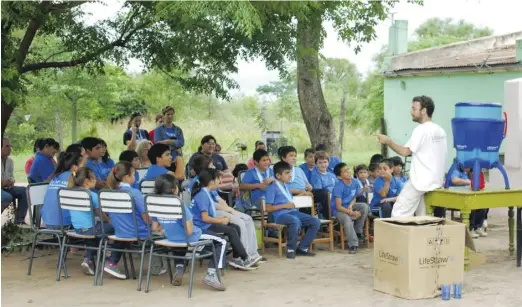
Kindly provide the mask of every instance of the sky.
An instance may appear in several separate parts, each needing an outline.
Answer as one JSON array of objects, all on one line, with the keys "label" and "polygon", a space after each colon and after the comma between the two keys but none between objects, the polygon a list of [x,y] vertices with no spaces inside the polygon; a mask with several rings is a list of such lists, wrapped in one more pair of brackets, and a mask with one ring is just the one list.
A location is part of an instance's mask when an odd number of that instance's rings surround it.
[{"label": "sky", "polygon": [[[408,20],[408,34],[410,39],[414,39],[414,30],[427,19],[436,17],[441,18],[452,18],[456,20],[463,19],[478,26],[491,28],[496,36],[522,30],[522,19],[520,15],[522,8],[522,1],[518,0],[424,0],[424,6],[410,4],[402,0],[391,11],[395,20]],[[321,52],[324,57],[345,58],[353,62],[364,76],[374,68],[372,58],[388,40],[388,29],[391,24],[391,13],[389,18],[379,24],[376,28],[376,40],[365,44],[357,55],[348,44],[339,40],[336,32],[330,24],[325,24],[327,35]],[[256,87],[278,80],[278,72],[267,70],[261,58],[250,62],[238,61],[238,73],[232,76],[240,86],[239,90],[234,90],[233,95],[252,95],[256,93]],[[107,5],[92,3],[85,5],[85,9],[92,13],[91,20],[93,21],[110,17],[119,10],[122,0],[109,1]],[[125,70],[132,72],[141,72],[140,62],[133,60]]]}]

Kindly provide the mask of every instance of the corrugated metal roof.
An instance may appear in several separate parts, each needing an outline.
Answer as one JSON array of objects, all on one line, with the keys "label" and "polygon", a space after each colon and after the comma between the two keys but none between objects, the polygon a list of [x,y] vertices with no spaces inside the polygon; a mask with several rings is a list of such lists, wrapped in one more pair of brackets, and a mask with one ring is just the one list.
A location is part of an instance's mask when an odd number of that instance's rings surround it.
[{"label": "corrugated metal roof", "polygon": [[392,72],[396,72],[408,70],[429,70],[449,68],[486,68],[490,66],[509,65],[519,63],[516,58],[516,41],[522,38],[522,31],[503,35],[487,37],[448,45],[421,50],[402,54],[392,57],[387,71]]}]

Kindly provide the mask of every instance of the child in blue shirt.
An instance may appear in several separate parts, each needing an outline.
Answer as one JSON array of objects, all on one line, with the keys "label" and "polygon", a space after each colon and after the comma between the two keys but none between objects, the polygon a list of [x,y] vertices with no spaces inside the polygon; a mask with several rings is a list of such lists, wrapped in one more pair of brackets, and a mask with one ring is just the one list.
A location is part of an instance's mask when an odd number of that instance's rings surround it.
[{"label": "child in blue shirt", "polygon": [[368,166],[368,182],[373,185],[374,182],[380,177],[380,173],[379,164],[377,163],[373,163]]},{"label": "child in blue shirt", "polygon": [[[329,162],[328,171],[332,173],[334,173],[334,169],[337,164],[341,163],[341,160],[335,155],[330,152],[329,155]],[[317,151],[321,151],[328,152],[325,144],[320,144],[316,146],[315,150]]]},{"label": "child in blue shirt", "polygon": [[230,217],[226,216],[218,216],[216,213],[216,201],[212,196],[211,192],[217,190],[219,171],[214,169],[205,169],[200,172],[198,176],[198,180],[194,185],[191,193],[193,206],[191,209],[193,216],[193,221],[194,225],[202,229],[204,234],[214,235],[218,233],[222,233],[229,238],[233,251],[234,259],[228,263],[237,269],[248,270],[259,260],[250,259],[241,241],[239,234],[239,226],[230,223]]},{"label": "child in blue shirt", "polygon": [[352,180],[352,174],[349,168],[346,164],[341,162],[335,166],[334,171],[338,179],[333,190],[331,201],[331,206],[332,216],[335,216],[339,222],[343,224],[347,243],[350,254],[356,254],[359,246],[359,240],[364,241],[363,233],[363,229],[368,213],[368,207],[366,203],[357,203],[356,198],[359,188],[358,183]]},{"label": "child in blue shirt", "polygon": [[391,159],[393,166],[393,176],[397,178],[402,185],[404,185],[408,179],[403,173],[404,162],[402,161],[401,157],[397,156],[393,157]]},{"label": "child in blue shirt", "polygon": [[84,148],[88,156],[86,166],[94,172],[96,180],[96,184],[95,189],[99,190],[100,189],[104,188],[106,184],[103,169],[99,161],[102,157],[104,153],[101,139],[93,137],[85,137],[81,142],[82,147]]},{"label": "child in blue shirt", "polygon": [[[41,217],[46,227],[53,229],[59,229],[63,226],[67,226],[71,225],[71,219],[69,210],[62,210],[60,215],[60,209],[58,201],[58,190],[62,188],[66,188],[68,185],[69,178],[72,172],[77,170],[81,165],[83,158],[79,152],[64,152],[59,155],[56,169],[48,186],[41,211]],[[59,219],[61,214],[62,220]]]},{"label": "child in blue shirt", "polygon": [[328,153],[322,151],[318,151],[314,156],[316,167],[312,173],[311,178],[311,183],[314,190],[318,190],[325,189],[331,194],[334,188],[336,181],[336,176],[332,173],[328,171],[329,161],[330,159]]},{"label": "child in blue shirt", "polygon": [[373,192],[373,186],[368,179],[368,168],[366,165],[362,164],[356,167],[354,171],[355,171],[355,182],[358,184],[359,188],[356,198],[356,202],[367,203],[368,203],[369,193]]},{"label": "child in blue shirt", "polygon": [[[290,183],[288,183],[288,187],[293,195],[306,196],[313,196],[316,207],[314,211],[318,213],[319,218],[324,219],[328,217],[328,192],[322,189],[318,190],[314,190],[301,168],[295,166],[297,154],[296,149],[292,146],[282,146],[278,152],[281,160],[291,165],[292,166]],[[302,212],[310,213],[312,212],[307,209]]]},{"label": "child in blue shirt", "polygon": [[[71,221],[76,233],[83,235],[94,235],[98,236],[104,234],[114,234],[114,229],[110,223],[108,217],[104,214],[101,215],[103,217],[103,221],[97,221],[93,226],[93,212],[89,211],[85,211],[69,210]],[[96,181],[93,171],[87,167],[83,167],[71,173],[68,184],[69,188],[83,188],[89,190],[92,204],[97,216],[100,216],[100,210],[98,196],[92,189],[95,187]],[[83,270],[86,275],[94,275],[95,271],[93,263],[94,253],[96,251],[87,249],[84,254],[84,260],[81,265]]]},{"label": "child in blue shirt", "polygon": [[244,176],[241,182],[239,189],[245,191],[250,191],[250,199],[251,203],[258,208],[260,208],[261,200],[265,198],[265,193],[268,186],[272,184],[276,180],[273,176],[272,171],[269,166],[270,166],[270,160],[267,150],[259,149],[254,152],[253,157],[255,163],[255,167],[247,171]]},{"label": "child in blue shirt", "polygon": [[[189,207],[184,207],[185,218],[185,222],[181,219],[174,220],[172,219],[158,218],[158,222],[153,222],[153,224],[159,223],[163,229],[168,241],[178,243],[186,243],[188,237],[188,242],[196,242],[200,240],[211,240],[214,246],[217,262],[216,264],[213,257],[210,258],[207,273],[203,279],[203,283],[215,289],[223,291],[227,288],[218,279],[216,273],[216,265],[218,269],[223,268],[226,260],[226,246],[227,242],[223,236],[216,234],[203,234],[202,230],[193,224],[193,216]],[[178,195],[178,183],[174,176],[168,174],[164,174],[155,179],[155,193],[161,195]],[[175,259],[176,270],[174,274],[172,284],[175,286],[181,286],[183,275],[185,270],[184,265],[184,260]],[[184,256],[186,252],[186,248],[173,250],[174,255]],[[212,249],[208,246],[205,246],[205,249]]]},{"label": "child in blue shirt", "polygon": [[[134,169],[131,163],[125,161],[117,163],[107,178],[107,187],[111,189],[129,192],[134,200],[135,210],[135,217],[130,213],[110,213],[109,216],[115,231],[115,235],[120,238],[135,238],[144,239],[149,237],[150,229],[146,224],[151,222],[145,210],[144,198],[142,194],[139,190],[132,188],[134,181]],[[126,278],[125,274],[119,272],[117,264],[121,258],[121,253],[112,251],[111,258],[106,264],[103,270],[117,278],[124,279]],[[136,219],[136,228],[133,220]]]},{"label": "child in blue shirt", "polygon": [[132,188],[140,190],[140,180],[139,172],[137,171],[141,166],[141,161],[136,151],[130,150],[125,150],[120,154],[119,159],[120,163],[122,161],[130,162],[135,170],[134,173],[134,177],[135,179],[133,185],[132,183]]},{"label": "child in blue shirt", "polygon": [[[287,226],[287,258],[294,259],[296,255],[303,256],[316,256],[309,249],[310,245],[317,235],[320,225],[320,220],[308,214],[303,213],[296,209],[293,201],[293,197],[288,185],[291,179],[292,167],[288,162],[280,161],[274,165],[273,170],[277,180],[268,187],[266,193],[266,211],[273,216],[275,223],[282,224]],[[300,242],[299,247],[297,245],[298,235],[303,227],[307,229]]]},{"label": "child in blue shirt", "polygon": [[[178,180],[184,180],[184,170],[183,159],[181,155],[177,156],[175,162],[173,164],[172,161],[171,150],[168,144],[156,143],[148,151],[147,155],[151,163],[143,179],[147,180],[151,180],[155,179],[160,176],[167,173],[172,175]],[[174,164],[175,164],[176,168],[174,172],[168,169]]]},{"label": "child in blue shirt", "polygon": [[28,178],[34,183],[48,182],[51,176],[54,172],[56,167],[53,158],[59,150],[59,144],[52,138],[42,140],[41,147],[40,151],[35,152],[35,158],[29,172]]},{"label": "child in blue shirt", "polygon": [[390,159],[383,159],[379,164],[380,173],[380,177],[376,179],[373,184],[374,188],[374,193],[373,198],[370,205],[372,211],[377,210],[380,206],[382,218],[387,218],[391,217],[393,206],[402,188],[402,184],[400,182],[397,178],[393,176],[392,171],[393,164]]},{"label": "child in blue shirt", "polygon": [[303,171],[309,183],[310,181],[311,183],[311,177],[314,170],[316,169],[315,156],[316,151],[312,148],[309,148],[305,150],[304,154],[305,162],[303,163],[299,166]]},{"label": "child in blue shirt", "polygon": [[110,155],[107,149],[107,145],[105,141],[101,138],[100,141],[102,146],[101,150],[102,152],[101,157],[98,161],[101,169],[101,177],[102,181],[106,181],[107,178],[109,174],[113,168],[115,164],[113,160],[110,157]]}]

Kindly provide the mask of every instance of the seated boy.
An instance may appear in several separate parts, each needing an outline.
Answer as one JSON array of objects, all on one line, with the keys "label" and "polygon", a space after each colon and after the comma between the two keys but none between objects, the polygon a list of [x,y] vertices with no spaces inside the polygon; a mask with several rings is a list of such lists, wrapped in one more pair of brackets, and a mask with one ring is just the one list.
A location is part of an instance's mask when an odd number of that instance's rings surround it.
[{"label": "seated boy", "polygon": [[[337,164],[341,163],[341,161],[338,157],[331,153],[329,153],[330,157],[330,159],[328,169],[329,172],[334,173],[334,168]],[[324,144],[320,144],[316,146],[315,150],[318,151],[323,151],[328,152],[326,149],[326,145]]]},{"label": "seated boy", "polygon": [[251,194],[250,201],[255,207],[259,208],[261,200],[265,198],[265,192],[269,185],[275,181],[272,171],[269,167],[270,165],[270,159],[268,154],[265,150],[259,149],[254,152],[253,156],[255,167],[247,171],[244,176],[239,187],[241,191],[242,190],[250,190]]},{"label": "seated boy", "polygon": [[393,176],[397,178],[401,184],[405,184],[408,179],[407,177],[403,175],[403,171],[404,163],[401,158],[402,157],[396,156],[394,157],[391,158],[391,159],[393,166]]},{"label": "seated boy", "polygon": [[355,182],[358,184],[359,188],[356,198],[356,202],[368,203],[368,201],[369,193],[373,191],[373,185],[369,183],[368,176],[368,168],[366,165],[363,164],[359,165],[355,168]]},{"label": "seated boy", "polygon": [[364,203],[356,203],[356,196],[358,189],[358,183],[352,180],[352,174],[349,168],[346,164],[341,162],[333,169],[338,179],[334,188],[331,200],[331,204],[332,216],[335,216],[339,222],[343,224],[347,243],[350,254],[356,254],[359,244],[359,240],[364,240],[363,233],[363,229],[368,213],[368,206]]},{"label": "seated boy", "polygon": [[315,151],[313,148],[309,148],[305,150],[304,154],[305,162],[303,163],[299,166],[303,171],[305,174],[308,181],[311,182],[311,178],[312,172],[316,169],[315,158]]},{"label": "seated boy", "polygon": [[[315,256],[315,254],[309,251],[310,245],[317,235],[320,225],[320,220],[307,214],[301,212],[296,209],[293,201],[293,197],[287,185],[291,179],[292,166],[286,162],[280,161],[274,165],[274,173],[277,180],[273,183],[269,185],[266,191],[266,212],[273,214],[274,223],[286,225],[288,234],[287,245],[287,258],[294,259],[296,255],[311,256]],[[306,231],[300,242],[299,248],[297,245],[298,236],[302,227],[306,227]]]},{"label": "seated boy", "polygon": [[315,153],[314,161],[317,166],[313,171],[311,177],[311,183],[314,190],[326,190],[331,194],[336,183],[336,176],[332,173],[328,171],[329,161],[329,154],[323,151],[319,151]]},{"label": "seated boy", "polygon": [[370,164],[368,168],[368,180],[370,184],[373,184],[378,177],[379,179],[379,163],[372,163],[374,164]]},{"label": "seated boy", "polygon": [[313,196],[316,204],[316,211],[320,218],[324,219],[328,217],[327,209],[328,203],[328,194],[326,190],[313,190],[312,186],[307,179],[305,174],[301,168],[295,166],[297,154],[296,149],[292,146],[284,146],[279,149],[279,155],[281,160],[288,163],[292,166],[290,183],[287,183],[292,195],[307,196]]},{"label": "seated boy", "polygon": [[103,176],[102,168],[99,161],[103,155],[102,150],[102,140],[98,138],[92,137],[85,137],[81,142],[82,147],[84,148],[88,158],[85,166],[91,169],[94,173],[96,181],[95,189],[99,190],[105,187],[105,180],[107,180]]},{"label": "seated boy", "polygon": [[159,143],[155,143],[149,150],[147,155],[152,165],[148,169],[144,176],[143,180],[154,180],[160,176],[168,173],[172,175],[178,180],[183,180],[184,178],[183,169],[184,171],[183,163],[183,159],[181,155],[176,155],[176,170],[174,173],[167,168],[170,168],[172,163],[172,159],[170,146],[165,144]]},{"label": "seated boy", "polygon": [[375,180],[374,184],[374,194],[370,206],[372,211],[377,210],[381,207],[381,218],[387,218],[391,217],[393,206],[402,188],[402,185],[397,178],[392,175],[392,169],[393,165],[390,159],[385,159],[380,162],[379,166],[380,172],[380,177]]}]

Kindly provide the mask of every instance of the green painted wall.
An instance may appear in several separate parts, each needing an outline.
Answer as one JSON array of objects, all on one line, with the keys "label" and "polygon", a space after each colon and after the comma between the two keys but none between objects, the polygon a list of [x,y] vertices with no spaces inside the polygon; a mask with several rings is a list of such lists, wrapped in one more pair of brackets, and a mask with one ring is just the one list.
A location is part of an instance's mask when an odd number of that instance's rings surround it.
[{"label": "green painted wall", "polygon": [[[417,124],[411,121],[410,113],[412,97],[422,95],[431,96],[435,103],[435,108],[433,120],[445,130],[448,136],[448,168],[455,155],[451,125],[451,120],[455,115],[454,105],[458,102],[488,102],[503,103],[504,95],[504,81],[522,77],[522,72],[504,72],[506,73],[446,75],[386,78],[384,85],[384,110],[389,136],[397,143],[404,144]],[[390,155],[395,155],[391,150]]]}]

